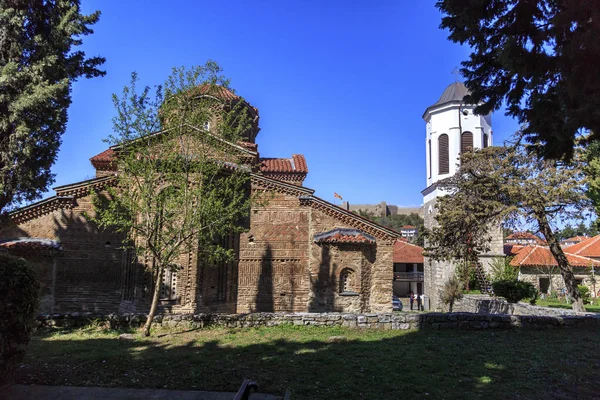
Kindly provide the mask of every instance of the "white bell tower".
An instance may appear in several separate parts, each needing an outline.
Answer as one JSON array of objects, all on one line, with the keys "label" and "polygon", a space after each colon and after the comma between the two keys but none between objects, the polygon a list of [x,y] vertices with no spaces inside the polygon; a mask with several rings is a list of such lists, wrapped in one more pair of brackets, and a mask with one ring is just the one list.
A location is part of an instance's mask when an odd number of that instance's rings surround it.
[{"label": "white bell tower", "polygon": [[[437,223],[435,219],[437,198],[448,194],[443,190],[438,188],[438,182],[455,174],[459,166],[461,152],[487,147],[493,145],[493,134],[491,126],[491,114],[486,116],[480,116],[473,113],[475,106],[463,102],[463,97],[469,93],[463,82],[455,82],[446,88],[437,102],[427,108],[423,114],[423,118],[426,124],[426,167],[427,187],[422,191],[424,224],[426,229],[432,229]],[[424,257],[424,285],[425,293],[430,299],[430,305],[433,310],[441,310],[443,305],[439,302],[439,294],[444,284],[455,272],[455,266],[454,262],[437,261]],[[490,252],[480,255],[480,260],[485,271],[495,257],[504,257],[503,250],[502,231],[499,225],[490,230]]]},{"label": "white bell tower", "polygon": [[473,113],[475,105],[465,104],[462,99],[469,93],[463,82],[455,82],[446,88],[438,101],[426,109],[423,118],[426,124],[426,164],[427,188],[423,191],[424,203],[443,194],[435,187],[437,182],[456,173],[459,164],[461,152],[470,149],[478,149],[493,145],[491,123],[491,114],[486,116],[480,116]]}]

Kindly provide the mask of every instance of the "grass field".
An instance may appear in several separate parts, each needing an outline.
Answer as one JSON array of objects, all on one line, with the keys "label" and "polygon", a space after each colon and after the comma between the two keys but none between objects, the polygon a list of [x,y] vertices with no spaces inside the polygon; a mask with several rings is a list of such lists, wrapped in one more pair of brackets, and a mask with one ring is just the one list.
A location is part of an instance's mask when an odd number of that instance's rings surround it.
[{"label": "grass field", "polygon": [[[545,307],[558,308],[568,309],[572,309],[572,305],[565,302],[560,302],[556,300],[545,300],[537,299],[536,305]],[[600,304],[597,303],[592,305],[586,303],[585,307],[587,312],[591,312],[600,313]]]},{"label": "grass field", "polygon": [[[73,331],[51,331],[38,333],[30,343],[27,356],[18,373],[18,382],[54,385],[107,386],[236,391],[243,378],[256,379],[262,392],[281,394],[289,387],[293,399],[452,399],[457,398],[516,399],[590,399],[600,397],[600,332],[596,330],[498,331],[384,331],[318,327],[279,326],[253,329],[229,329],[221,328],[186,331],[157,330],[149,339],[139,337],[137,331],[135,340],[119,340],[117,332],[91,328]],[[348,341],[329,343],[328,338],[338,335],[345,336]]]}]

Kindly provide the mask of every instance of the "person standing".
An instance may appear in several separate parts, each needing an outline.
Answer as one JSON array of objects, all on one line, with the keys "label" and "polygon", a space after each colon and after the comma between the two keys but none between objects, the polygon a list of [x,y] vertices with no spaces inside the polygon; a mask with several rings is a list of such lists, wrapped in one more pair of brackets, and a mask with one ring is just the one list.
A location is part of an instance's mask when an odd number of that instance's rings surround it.
[{"label": "person standing", "polygon": [[416,296],[417,298],[417,306],[418,311],[422,311],[422,295],[418,293]]},{"label": "person standing", "polygon": [[410,306],[410,310],[413,310],[414,299],[414,295],[413,292],[410,292],[409,297]]}]

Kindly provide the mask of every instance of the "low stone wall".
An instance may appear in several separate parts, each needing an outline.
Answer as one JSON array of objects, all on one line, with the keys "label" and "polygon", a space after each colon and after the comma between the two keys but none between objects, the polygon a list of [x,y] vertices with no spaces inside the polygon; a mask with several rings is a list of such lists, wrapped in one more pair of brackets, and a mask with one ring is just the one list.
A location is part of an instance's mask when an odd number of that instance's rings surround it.
[{"label": "low stone wall", "polygon": [[[600,327],[600,317],[595,316],[528,316],[457,313],[420,313],[366,314],[316,313],[263,313],[241,314],[205,314],[161,315],[155,316],[155,323],[164,327],[190,329],[216,326],[232,328],[274,326],[287,324],[309,326],[339,326],[351,328],[360,328],[398,330],[419,329],[464,329],[468,330],[521,328],[544,329],[559,327],[578,327],[591,326]],[[79,327],[89,325],[97,325],[109,328],[136,328],[143,325],[147,317],[142,314],[114,315],[67,314],[65,315],[47,315],[38,317],[38,327]]]},{"label": "low stone wall", "polygon": [[539,316],[566,316],[587,315],[592,316],[596,314],[592,313],[577,313],[572,310],[546,307],[534,306],[523,303],[509,303],[502,298],[493,298],[486,295],[465,295],[462,299],[456,302],[453,308],[454,312],[464,312],[484,314],[499,314],[516,315]]}]

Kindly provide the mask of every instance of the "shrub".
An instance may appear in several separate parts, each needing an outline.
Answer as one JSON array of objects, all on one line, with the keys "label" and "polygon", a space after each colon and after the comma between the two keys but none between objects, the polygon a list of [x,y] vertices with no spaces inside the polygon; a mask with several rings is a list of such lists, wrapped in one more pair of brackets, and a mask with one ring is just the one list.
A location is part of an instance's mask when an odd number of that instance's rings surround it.
[{"label": "shrub", "polygon": [[517,268],[511,266],[510,263],[513,257],[506,257],[504,258],[494,258],[490,265],[491,271],[491,280],[494,281],[505,280],[509,280],[513,281],[517,279],[519,271]]},{"label": "shrub", "polygon": [[449,312],[451,312],[455,301],[460,299],[463,297],[462,290],[463,287],[461,282],[455,277],[451,277],[445,284],[440,294],[440,298],[443,303],[449,305]]},{"label": "shrub", "polygon": [[496,295],[504,297],[509,303],[516,303],[522,299],[535,297],[536,288],[531,283],[527,282],[512,280],[499,280],[492,283],[493,290]]},{"label": "shrub", "polygon": [[0,318],[0,383],[9,381],[12,377],[16,366],[23,358],[34,323],[39,301],[40,284],[32,266],[25,260],[0,253],[0,314],[3,318]]},{"label": "shrub", "polygon": [[590,291],[588,287],[583,285],[578,285],[578,288],[581,299],[582,299],[584,304],[589,304],[590,302],[591,296]]}]

